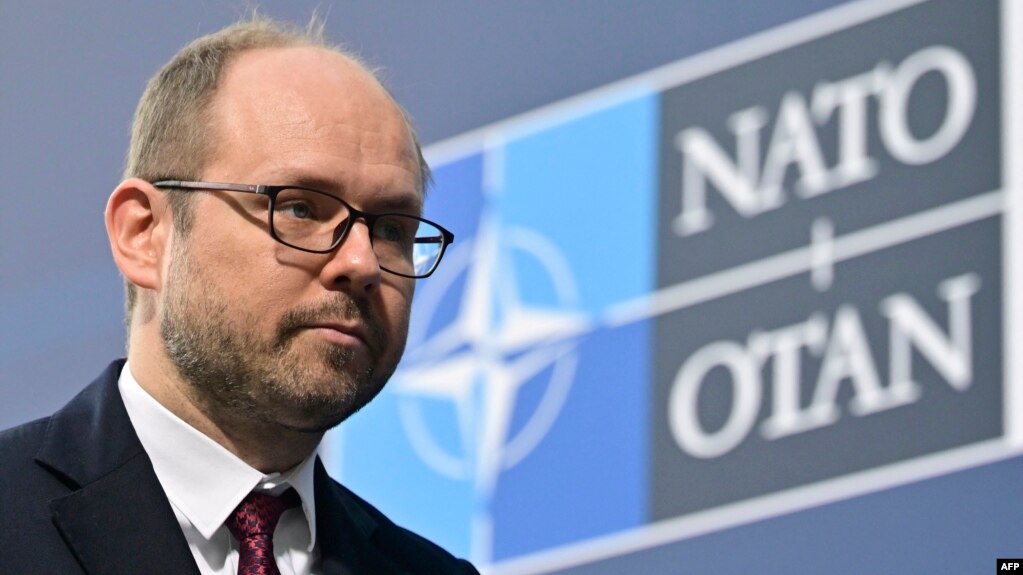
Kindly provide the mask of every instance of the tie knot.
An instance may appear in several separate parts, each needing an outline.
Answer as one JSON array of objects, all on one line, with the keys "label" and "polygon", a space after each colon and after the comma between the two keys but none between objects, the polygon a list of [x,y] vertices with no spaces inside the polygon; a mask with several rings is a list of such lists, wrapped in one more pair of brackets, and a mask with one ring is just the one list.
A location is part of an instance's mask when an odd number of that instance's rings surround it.
[{"label": "tie knot", "polygon": [[279,497],[257,492],[252,492],[247,495],[228,518],[225,524],[236,540],[241,542],[250,537],[258,535],[265,535],[272,536],[279,520],[284,511],[298,505],[299,499],[294,489],[289,489]]}]

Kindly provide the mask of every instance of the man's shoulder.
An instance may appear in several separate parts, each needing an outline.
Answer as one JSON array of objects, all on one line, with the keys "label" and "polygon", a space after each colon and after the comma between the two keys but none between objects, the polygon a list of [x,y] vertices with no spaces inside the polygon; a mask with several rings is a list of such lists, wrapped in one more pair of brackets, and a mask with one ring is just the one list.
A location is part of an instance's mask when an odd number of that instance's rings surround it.
[{"label": "man's shoulder", "polygon": [[45,440],[50,418],[41,418],[0,432],[0,509],[9,510],[27,510],[28,507],[37,505],[39,500],[55,497],[67,492],[60,474],[56,474],[38,461],[37,457]]},{"label": "man's shoulder", "polygon": [[64,570],[72,572],[74,561],[62,543],[52,521],[50,502],[71,492],[64,477],[36,460],[45,441],[50,418],[43,418],[0,431],[0,515],[6,519],[0,523],[0,541],[4,541],[6,552],[0,552],[0,573],[35,572],[45,566],[53,572]]},{"label": "man's shoulder", "polygon": [[469,562],[455,557],[443,548],[424,537],[395,523],[376,507],[335,480],[330,478],[331,487],[349,502],[367,515],[376,524],[371,537],[372,542],[392,560],[408,568],[414,567],[413,572],[434,573],[463,573],[470,574],[478,572]]},{"label": "man's shoulder", "polygon": [[19,466],[31,461],[38,450],[45,435],[50,420],[49,416],[0,431],[0,467],[4,468],[4,473],[0,474],[0,478],[10,476],[12,471]]},{"label": "man's shoulder", "polygon": [[44,490],[42,483],[70,484],[63,471],[80,469],[90,456],[84,448],[102,445],[105,450],[112,437],[105,427],[111,424],[110,393],[116,393],[116,379],[124,362],[120,359],[110,364],[102,374],[51,415],[37,419],[0,431],[0,489],[5,491],[0,497],[12,497],[11,493],[5,489],[17,484],[28,490]]},{"label": "man's shoulder", "polygon": [[94,430],[89,426],[94,426],[101,420],[95,409],[105,402],[104,393],[109,394],[112,390],[116,391],[116,379],[125,360],[118,360],[111,363],[97,379],[82,389],[54,414],[8,428],[0,430],[0,461],[5,462],[3,475],[8,475],[9,468],[6,464],[10,460],[25,459],[32,460],[37,454],[44,442],[53,422],[64,417],[73,427],[67,431],[74,434],[90,433]]},{"label": "man's shoulder", "polygon": [[38,440],[44,433],[51,416],[46,416],[5,429],[0,430],[0,446],[11,447],[23,445],[27,441]]}]

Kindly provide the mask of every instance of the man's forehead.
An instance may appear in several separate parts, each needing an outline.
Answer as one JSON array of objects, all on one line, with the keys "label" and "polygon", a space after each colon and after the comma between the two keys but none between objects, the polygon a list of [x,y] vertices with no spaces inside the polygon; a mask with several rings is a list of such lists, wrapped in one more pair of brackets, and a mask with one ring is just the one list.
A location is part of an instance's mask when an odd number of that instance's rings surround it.
[{"label": "man's forehead", "polygon": [[262,76],[266,74],[281,73],[287,76],[297,76],[311,72],[319,78],[328,79],[344,78],[344,80],[355,79],[366,81],[378,87],[382,93],[383,88],[371,73],[358,62],[344,54],[327,48],[309,45],[288,46],[255,48],[241,52],[234,57],[227,68],[227,75],[238,74]]},{"label": "man's forehead", "polygon": [[400,115],[397,106],[376,78],[355,61],[337,52],[313,46],[286,47],[253,49],[237,55],[227,67],[214,97],[223,105],[254,99],[276,108],[284,106],[291,100],[301,100],[306,103],[319,101],[321,109],[332,109],[339,106],[362,107],[370,106],[378,110]]},{"label": "man's forehead", "polygon": [[275,156],[274,163],[292,164],[287,156],[293,152],[322,144],[343,159],[377,164],[403,166],[415,180],[419,192],[419,160],[410,127],[400,109],[380,83],[358,63],[339,53],[316,46],[256,49],[241,54],[228,66],[213,102],[213,129],[218,133],[213,146],[230,155],[226,146],[243,146],[257,152],[261,149]]}]

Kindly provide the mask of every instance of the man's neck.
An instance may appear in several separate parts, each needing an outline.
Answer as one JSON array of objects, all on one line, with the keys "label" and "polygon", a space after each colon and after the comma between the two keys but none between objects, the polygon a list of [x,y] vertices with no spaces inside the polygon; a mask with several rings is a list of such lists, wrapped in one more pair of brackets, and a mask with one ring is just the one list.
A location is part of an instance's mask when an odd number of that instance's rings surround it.
[{"label": "man's neck", "polygon": [[[140,342],[133,341],[128,355],[133,374],[141,387],[158,402],[183,421],[225,448],[252,467],[264,473],[281,472],[291,469],[313,453],[323,436],[323,432],[308,432],[294,430],[273,422],[258,421],[248,413],[240,413],[226,406],[214,405],[180,375],[160,346],[156,351]],[[140,351],[147,348],[146,353]]]}]

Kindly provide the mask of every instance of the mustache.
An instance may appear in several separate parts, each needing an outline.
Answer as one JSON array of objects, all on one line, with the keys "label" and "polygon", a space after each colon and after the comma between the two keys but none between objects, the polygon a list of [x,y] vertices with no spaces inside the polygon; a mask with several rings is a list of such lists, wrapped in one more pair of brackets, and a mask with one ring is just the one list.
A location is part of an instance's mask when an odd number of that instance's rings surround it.
[{"label": "mustache", "polygon": [[359,323],[363,329],[363,335],[370,350],[379,354],[387,347],[388,335],[382,321],[365,298],[357,298],[345,293],[337,292],[325,302],[292,309],[285,313],[278,324],[276,349],[283,349],[289,340],[296,336],[301,330],[312,324],[327,320],[340,320]]}]

